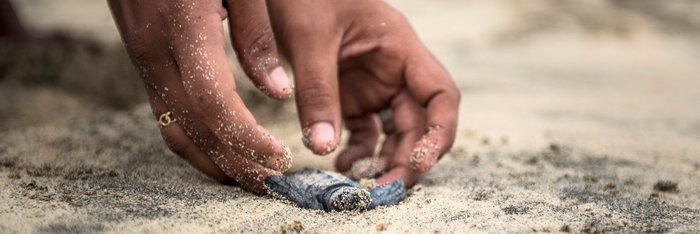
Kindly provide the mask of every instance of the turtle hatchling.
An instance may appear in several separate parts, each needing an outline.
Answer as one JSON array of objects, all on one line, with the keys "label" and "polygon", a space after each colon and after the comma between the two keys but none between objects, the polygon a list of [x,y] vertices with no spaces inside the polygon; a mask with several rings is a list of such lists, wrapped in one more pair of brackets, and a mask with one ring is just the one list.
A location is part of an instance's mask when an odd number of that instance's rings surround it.
[{"label": "turtle hatchling", "polygon": [[364,189],[356,182],[338,173],[321,171],[317,169],[305,168],[304,170],[287,175],[275,176],[271,176],[265,179],[265,183],[273,194],[280,196],[290,201],[303,208],[330,211],[360,211],[373,209],[378,206],[387,205],[393,205],[398,203],[406,197],[406,192],[403,181],[397,180],[392,183],[370,189]]}]

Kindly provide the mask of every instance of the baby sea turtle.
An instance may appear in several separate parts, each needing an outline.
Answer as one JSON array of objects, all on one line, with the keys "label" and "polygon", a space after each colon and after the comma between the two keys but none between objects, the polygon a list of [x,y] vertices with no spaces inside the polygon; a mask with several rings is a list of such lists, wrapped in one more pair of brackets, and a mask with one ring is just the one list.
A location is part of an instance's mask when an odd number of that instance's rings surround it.
[{"label": "baby sea turtle", "polygon": [[403,181],[397,180],[392,183],[370,189],[364,189],[356,182],[344,176],[337,173],[321,171],[317,169],[305,168],[304,170],[287,175],[277,176],[271,176],[265,179],[265,183],[273,194],[278,195],[293,202],[303,208],[330,211],[337,211],[368,210],[384,205],[393,205],[403,200],[406,196],[406,192]]}]

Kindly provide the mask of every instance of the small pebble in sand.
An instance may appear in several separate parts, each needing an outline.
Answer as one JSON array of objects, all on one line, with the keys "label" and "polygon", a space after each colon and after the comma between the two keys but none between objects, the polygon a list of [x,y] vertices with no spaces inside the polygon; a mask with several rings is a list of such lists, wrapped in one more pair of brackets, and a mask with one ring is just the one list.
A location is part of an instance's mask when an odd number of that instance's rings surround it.
[{"label": "small pebble in sand", "polygon": [[486,136],[481,139],[481,144],[484,145],[490,145],[490,139]]},{"label": "small pebble in sand", "polygon": [[665,197],[663,194],[659,194],[658,192],[652,192],[654,193],[650,194],[647,200],[650,202],[657,203],[662,202]]},{"label": "small pebble in sand", "polygon": [[559,231],[567,233],[569,233],[571,230],[569,225],[563,225],[560,229]]},{"label": "small pebble in sand", "polygon": [[15,172],[8,174],[8,178],[11,179],[20,179],[21,177],[21,175],[19,173]]},{"label": "small pebble in sand", "polygon": [[501,139],[501,144],[503,145],[507,145],[509,143],[509,139],[508,136],[502,136]]},{"label": "small pebble in sand", "polygon": [[0,166],[10,168],[14,167],[16,164],[16,160],[12,159],[0,159]]},{"label": "small pebble in sand", "polygon": [[678,182],[663,180],[659,181],[657,181],[654,185],[653,189],[656,191],[665,192],[670,192],[674,193],[678,192]]},{"label": "small pebble in sand", "polygon": [[392,223],[380,223],[376,225],[376,231],[380,232],[385,231],[386,231],[391,224]]},{"label": "small pebble in sand", "polygon": [[480,154],[477,150],[476,152],[474,152],[472,159],[470,162],[470,165],[476,167],[479,165],[480,161]]},{"label": "small pebble in sand", "polygon": [[304,229],[304,227],[301,221],[295,220],[294,221],[287,223],[282,226],[281,227],[281,232],[284,233],[301,233]]},{"label": "small pebble in sand", "polygon": [[457,146],[458,147],[453,147],[453,148],[450,152],[451,157],[456,158],[460,156],[466,156],[468,153],[465,147]]},{"label": "small pebble in sand", "polygon": [[557,154],[561,152],[561,147],[560,145],[555,143],[551,143],[549,146],[550,151],[551,151],[556,154]]}]

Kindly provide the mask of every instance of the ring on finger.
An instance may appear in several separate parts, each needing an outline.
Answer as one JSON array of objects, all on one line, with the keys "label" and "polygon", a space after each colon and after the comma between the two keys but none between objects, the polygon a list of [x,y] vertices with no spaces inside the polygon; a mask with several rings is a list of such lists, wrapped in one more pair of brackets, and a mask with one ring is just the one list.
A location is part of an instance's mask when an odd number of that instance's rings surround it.
[{"label": "ring on finger", "polygon": [[172,112],[167,112],[162,114],[161,114],[158,121],[160,127],[166,127],[171,124],[177,121],[178,120],[172,117]]}]

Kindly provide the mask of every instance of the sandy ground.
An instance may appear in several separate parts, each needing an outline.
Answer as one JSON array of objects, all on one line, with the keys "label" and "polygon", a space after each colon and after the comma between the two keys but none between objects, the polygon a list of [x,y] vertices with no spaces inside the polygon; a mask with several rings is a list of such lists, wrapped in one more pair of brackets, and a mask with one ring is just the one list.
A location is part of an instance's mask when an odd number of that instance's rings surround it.
[{"label": "sandy ground", "polygon": [[[617,0],[565,1],[443,0],[439,1],[395,0],[389,2],[404,11],[426,43],[448,67],[462,91],[459,137],[452,151],[410,191],[410,196],[400,204],[363,213],[328,213],[304,210],[268,197],[258,197],[234,187],[220,185],[202,175],[167,150],[159,136],[138,81],[124,55],[104,1],[72,0],[16,0],[22,13],[35,29],[47,30],[61,29],[98,42],[100,52],[80,47],[54,51],[37,48],[19,48],[6,43],[0,45],[0,218],[0,232],[235,232],[538,232],[700,232],[700,77],[700,4],[690,1]],[[310,166],[331,169],[333,157],[316,158],[303,148],[292,103],[273,103],[248,87],[243,92],[261,122],[290,146],[295,156],[295,168]],[[249,82],[239,78],[241,85],[250,87]]]}]

